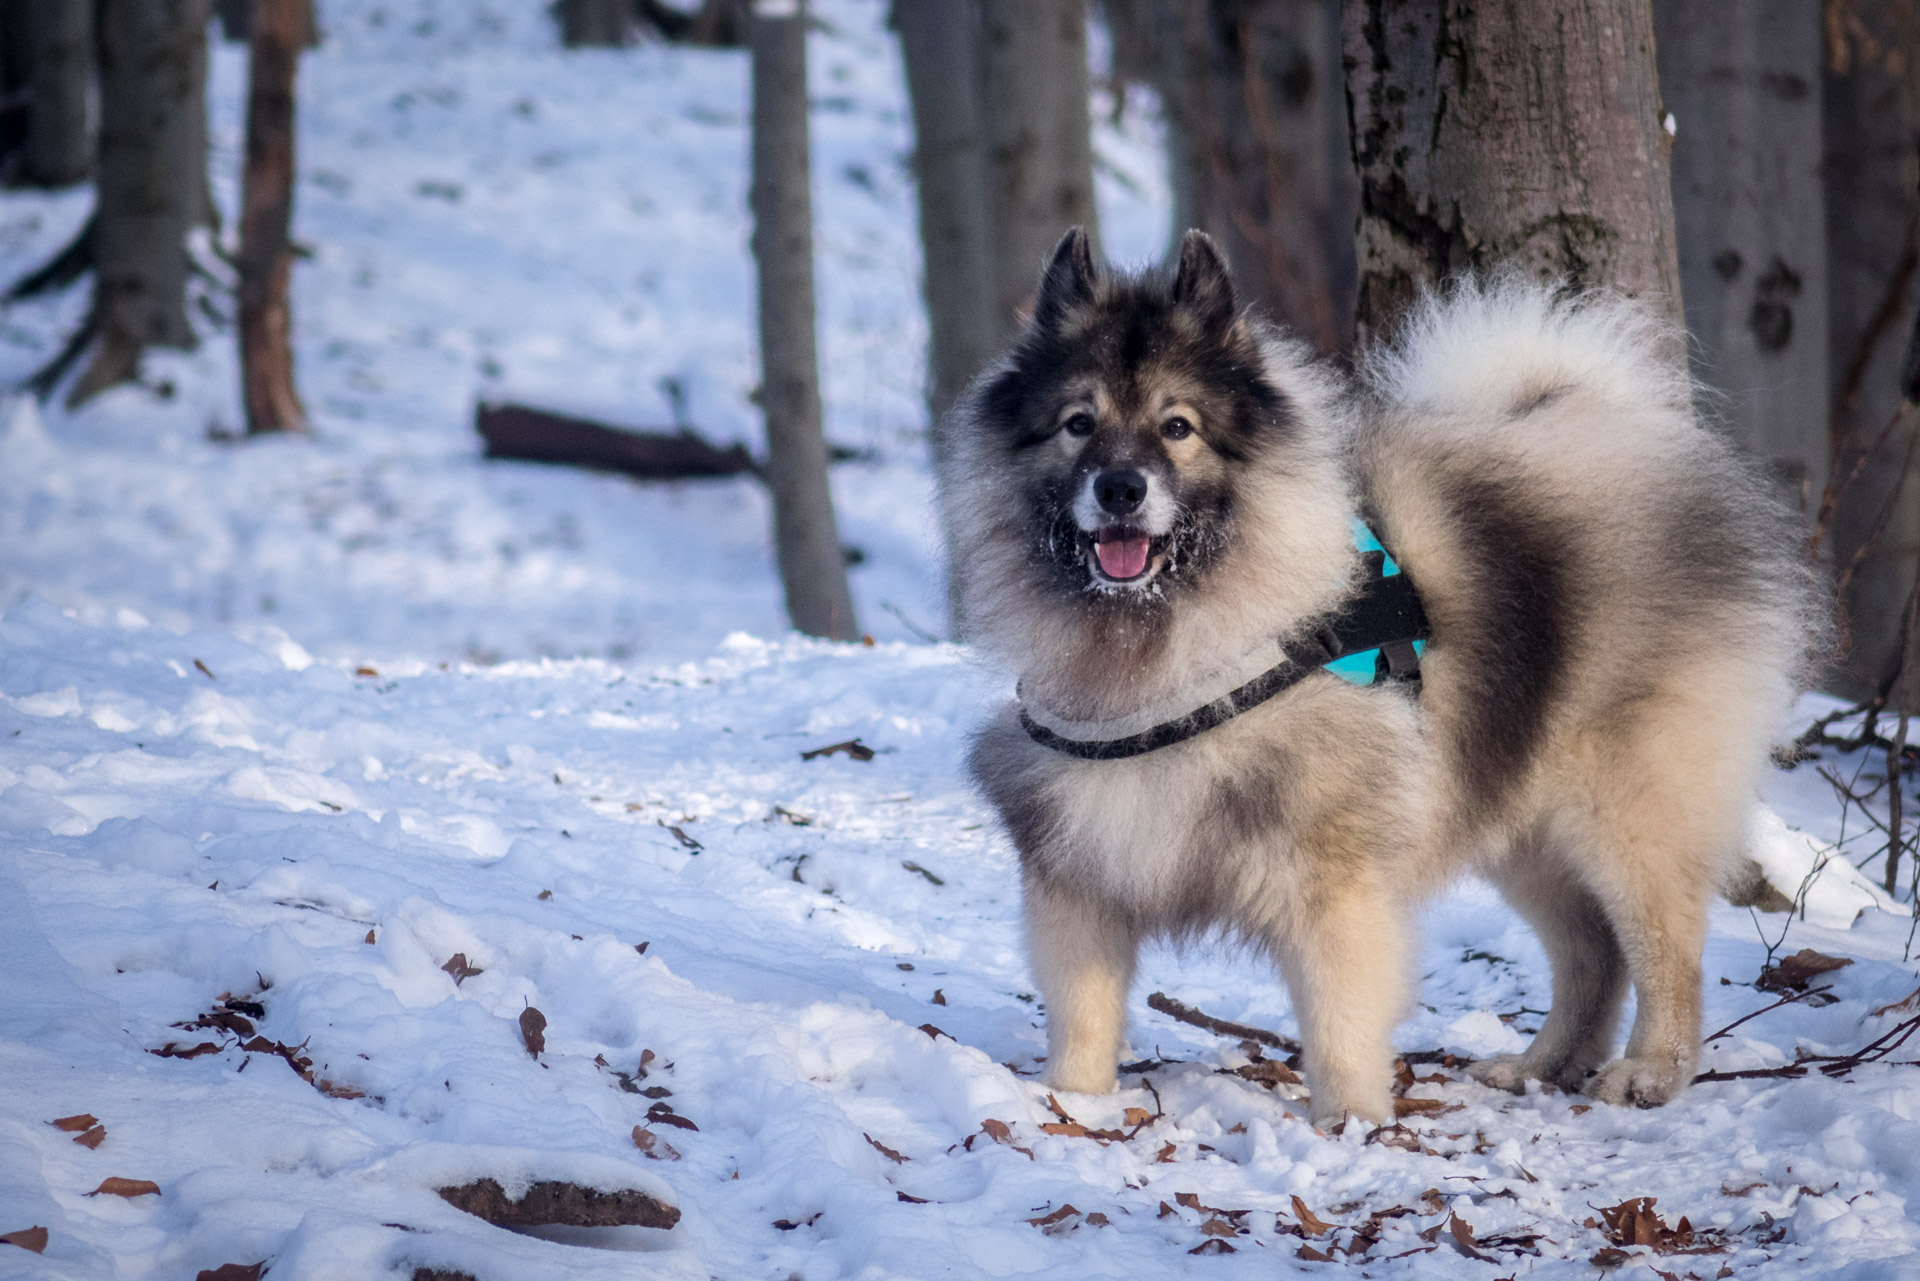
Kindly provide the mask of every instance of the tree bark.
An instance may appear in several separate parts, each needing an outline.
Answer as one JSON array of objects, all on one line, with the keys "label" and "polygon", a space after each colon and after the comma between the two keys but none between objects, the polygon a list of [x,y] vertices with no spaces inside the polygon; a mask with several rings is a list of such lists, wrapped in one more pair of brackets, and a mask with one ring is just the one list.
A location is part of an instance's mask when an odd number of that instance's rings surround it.
[{"label": "tree bark", "polygon": [[857,639],[858,633],[830,494],[818,377],[811,217],[805,0],[757,0],[748,24],[752,67],[752,181],[753,245],[759,284],[759,326],[763,374],[761,394],[768,432],[767,477],[774,508],[774,541],[790,619],[799,631],[838,640]]},{"label": "tree bark", "polygon": [[634,0],[558,0],[553,9],[560,23],[563,44],[568,47],[621,46],[632,42],[639,19],[639,10]]},{"label": "tree bark", "polygon": [[33,58],[29,115],[23,174],[28,183],[53,189],[83,182],[92,171],[94,138],[90,96],[94,63],[93,5],[72,0],[32,0]]},{"label": "tree bark", "polygon": [[102,120],[97,186],[96,274],[92,321],[98,333],[92,360],[68,396],[71,405],[136,376],[141,352],[153,345],[190,349],[196,341],[186,316],[187,232],[206,215],[205,108],[206,33],[210,0],[101,0],[98,11]]},{"label": "tree bark", "polygon": [[1354,281],[1353,223],[1357,200],[1348,137],[1339,30],[1339,0],[1106,0],[1117,72],[1146,80],[1160,95],[1168,130],[1169,164],[1175,196],[1175,242],[1188,228],[1203,228],[1224,246],[1241,293],[1324,353],[1340,350],[1351,341]]},{"label": "tree bark", "polygon": [[1915,325],[1916,258],[1920,253],[1920,164],[1915,161],[1920,135],[1920,14],[1914,0],[1863,0],[1848,5],[1827,30],[1826,67],[1821,82],[1829,292],[1830,440],[1837,486],[1859,467],[1859,475],[1838,492],[1832,518],[1831,559],[1837,575],[1848,575],[1840,604],[1846,648],[1826,680],[1830,691],[1852,699],[1870,697],[1888,680],[1901,657],[1900,634],[1905,602],[1920,562],[1920,450],[1915,449],[1916,412],[1902,409],[1900,378],[1903,340]]},{"label": "tree bark", "polygon": [[989,210],[995,253],[993,321],[997,343],[1011,339],[1030,308],[1040,274],[1060,236],[1073,225],[1083,226],[1097,243],[1097,218],[1094,204],[1085,0],[981,0],[985,97],[987,117]]},{"label": "tree bark", "polygon": [[936,458],[941,452],[940,420],[967,384],[997,353],[1000,338],[995,313],[993,242],[989,227],[985,130],[979,57],[979,6],[966,0],[894,0],[891,17],[902,46],[915,124],[914,168],[918,186],[919,220],[924,262],[923,285],[930,327],[928,394]]},{"label": "tree bark", "polygon": [[257,0],[250,21],[249,90],[239,249],[239,336],[243,397],[249,434],[306,430],[306,417],[295,387],[289,297],[292,251],[289,237],[295,186],[296,74],[306,29],[304,0]]},{"label": "tree bark", "polygon": [[1534,278],[1613,287],[1680,321],[1681,297],[1669,181],[1669,139],[1662,128],[1649,0],[1437,0],[1345,0],[1343,31],[1361,212],[1358,236],[1358,336],[1364,344],[1392,322],[1421,290],[1458,271],[1511,264]]},{"label": "tree bark", "polygon": [[1682,286],[1695,375],[1725,395],[1719,411],[1733,433],[1771,466],[1811,522],[1825,484],[1829,449],[1827,437],[1828,362],[1825,206],[1821,183],[1821,17],[1817,7],[1798,0],[1655,0],[1660,84],[1677,126],[1672,153],[1672,185]]}]

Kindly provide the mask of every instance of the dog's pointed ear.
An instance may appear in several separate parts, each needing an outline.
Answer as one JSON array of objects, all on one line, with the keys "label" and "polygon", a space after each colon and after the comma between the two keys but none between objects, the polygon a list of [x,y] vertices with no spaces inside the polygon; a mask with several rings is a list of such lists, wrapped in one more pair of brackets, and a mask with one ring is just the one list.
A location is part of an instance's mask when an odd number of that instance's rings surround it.
[{"label": "dog's pointed ear", "polygon": [[1203,231],[1194,229],[1186,232],[1182,241],[1172,295],[1174,303],[1195,315],[1207,329],[1222,329],[1232,322],[1238,311],[1238,300],[1227,265],[1214,240]]},{"label": "dog's pointed ear", "polygon": [[1083,228],[1076,226],[1069,230],[1058,243],[1042,276],[1033,310],[1033,324],[1041,330],[1056,330],[1072,312],[1093,303],[1099,272],[1094,262],[1090,239]]}]

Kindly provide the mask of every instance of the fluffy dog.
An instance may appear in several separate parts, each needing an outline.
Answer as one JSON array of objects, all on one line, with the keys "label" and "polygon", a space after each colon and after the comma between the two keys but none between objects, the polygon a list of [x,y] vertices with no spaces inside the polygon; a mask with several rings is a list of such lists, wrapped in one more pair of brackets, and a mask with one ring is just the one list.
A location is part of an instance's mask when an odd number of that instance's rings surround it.
[{"label": "fluffy dog", "polygon": [[[1616,1104],[1660,1105],[1687,1085],[1698,1061],[1701,963],[1710,897],[1739,849],[1767,754],[1801,682],[1818,612],[1795,517],[1734,447],[1696,423],[1677,336],[1632,303],[1605,295],[1569,296],[1515,280],[1457,286],[1415,308],[1395,345],[1365,354],[1349,379],[1239,305],[1222,258],[1206,235],[1188,232],[1174,267],[1128,277],[1097,266],[1077,229],[1054,252],[1025,331],[952,412],[939,490],[967,636],[1019,675],[1019,695],[977,734],[969,766],[1020,851],[1032,961],[1047,1004],[1049,1086],[1094,1094],[1114,1089],[1138,942],[1224,930],[1276,961],[1301,1026],[1315,1122],[1390,1120],[1391,1031],[1411,999],[1415,907],[1452,874],[1484,873],[1539,933],[1553,966],[1553,1007],[1527,1052],[1475,1065],[1480,1080],[1518,1091],[1533,1077]],[[1417,588],[1431,626],[1418,680],[1356,685],[1322,669],[1192,737],[1121,759],[1082,759],[1047,738],[1118,739],[1205,709],[1320,628],[1360,591],[1353,520],[1365,518]],[[1639,998],[1625,1053],[1610,1057],[1627,982]]]}]

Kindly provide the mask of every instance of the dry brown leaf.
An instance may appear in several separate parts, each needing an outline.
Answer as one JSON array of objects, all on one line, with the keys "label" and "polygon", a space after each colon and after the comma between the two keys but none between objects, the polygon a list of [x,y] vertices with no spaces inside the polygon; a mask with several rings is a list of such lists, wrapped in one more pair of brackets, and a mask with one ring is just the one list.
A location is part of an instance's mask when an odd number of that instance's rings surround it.
[{"label": "dry brown leaf", "polygon": [[1311,1236],[1320,1237],[1331,1231],[1334,1225],[1322,1220],[1312,1212],[1298,1195],[1293,1195],[1292,1200],[1293,1213],[1303,1229]]},{"label": "dry brown leaf", "polygon": [[1878,1017],[1890,1013],[1910,1014],[1920,1010],[1920,988],[1900,1000],[1870,1011],[1870,1017]]},{"label": "dry brown leaf", "polygon": [[1176,1210],[1170,1205],[1166,1201],[1162,1200],[1159,1204],[1158,1212],[1156,1218],[1178,1217]]},{"label": "dry brown leaf", "polygon": [[901,1153],[874,1139],[869,1135],[863,1132],[863,1136],[869,1144],[889,1160],[897,1164],[903,1163],[909,1159]]},{"label": "dry brown leaf", "polygon": [[1261,1059],[1236,1069],[1236,1074],[1245,1079],[1256,1082],[1271,1090],[1280,1084],[1297,1085],[1302,1083],[1300,1076],[1280,1060]]},{"label": "dry brown leaf", "polygon": [[896,1190],[896,1199],[900,1202],[914,1204],[929,1204],[931,1199],[914,1196],[903,1191]]},{"label": "dry brown leaf", "polygon": [[1397,1119],[1412,1115],[1437,1115],[1446,1109],[1447,1105],[1444,1100],[1400,1097],[1394,1099],[1394,1109]]},{"label": "dry brown leaf", "polygon": [[356,668],[355,676],[364,677],[376,677],[380,674],[374,667],[367,665],[361,665]]},{"label": "dry brown leaf", "polygon": [[217,1268],[201,1270],[196,1277],[196,1281],[260,1281],[265,1267],[265,1261],[247,1265],[235,1263],[224,1264]]},{"label": "dry brown leaf", "polygon": [[161,1191],[158,1185],[148,1180],[117,1177],[108,1177],[93,1191],[86,1196],[110,1195],[131,1198],[149,1194],[159,1195]]},{"label": "dry brown leaf", "polygon": [[1196,1255],[1205,1254],[1224,1254],[1237,1252],[1236,1247],[1224,1240],[1215,1238],[1203,1242],[1187,1252]]},{"label": "dry brown leaf", "polygon": [[149,1050],[148,1053],[161,1057],[170,1058],[190,1059],[219,1052],[221,1048],[216,1042],[202,1042],[190,1047],[180,1047],[176,1042],[168,1042],[162,1048]]},{"label": "dry brown leaf", "polygon": [[928,1035],[932,1040],[944,1036],[953,1039],[950,1034],[930,1023],[919,1025],[919,1030]]},{"label": "dry brown leaf", "polygon": [[519,1025],[524,1044],[529,1054],[537,1059],[545,1050],[544,1030],[548,1024],[544,1014],[534,1007],[529,1006],[524,1009],[519,1017]]},{"label": "dry brown leaf", "polygon": [[1093,1212],[1085,1216],[1085,1223],[1090,1226],[1103,1227],[1110,1225],[1110,1218],[1102,1212]]},{"label": "dry brown leaf", "polygon": [[37,1254],[44,1252],[49,1238],[48,1229],[43,1226],[36,1226],[0,1234],[0,1244],[13,1245]]},{"label": "dry brown leaf", "polygon": [[1011,1130],[1007,1124],[994,1118],[988,1118],[982,1121],[982,1130],[999,1143],[1009,1143],[1011,1139]]},{"label": "dry brown leaf", "polygon": [[936,989],[931,999],[931,1003],[937,1005],[944,1006],[948,1004],[943,989]]},{"label": "dry brown leaf", "polygon": [[367,1097],[366,1092],[352,1086],[340,1084],[322,1078],[314,1081],[315,1088],[328,1097],[343,1099],[358,1099]]},{"label": "dry brown leaf", "polygon": [[1086,1126],[1076,1122],[1055,1122],[1053,1123],[1043,1123],[1040,1127],[1043,1133],[1071,1137],[1086,1137],[1089,1132]]},{"label": "dry brown leaf", "polygon": [[104,1140],[107,1133],[105,1127],[101,1125],[96,1125],[84,1132],[74,1136],[73,1141],[92,1150],[97,1149]]},{"label": "dry brown leaf", "polygon": [[1447,1224],[1454,1246],[1463,1255],[1477,1260],[1491,1262],[1495,1261],[1492,1257],[1482,1252],[1478,1242],[1468,1225],[1455,1214],[1450,1213]]},{"label": "dry brown leaf", "polygon": [[1755,986],[1760,990],[1784,993],[1804,991],[1815,977],[1853,964],[1852,959],[1824,954],[1809,948],[1804,948],[1764,969]]},{"label": "dry brown leaf", "polygon": [[802,761],[843,753],[853,760],[862,762],[871,761],[875,755],[875,751],[856,738],[815,749],[803,750],[800,754]]},{"label": "dry brown leaf", "polygon": [[1058,1224],[1069,1218],[1081,1214],[1078,1210],[1070,1204],[1064,1204],[1054,1211],[1044,1216],[1026,1220],[1033,1226],[1044,1228]]},{"label": "dry brown leaf", "polygon": [[1236,1230],[1224,1220],[1218,1217],[1213,1217],[1201,1226],[1200,1230],[1203,1235],[1214,1237],[1231,1237],[1237,1235]]},{"label": "dry brown leaf", "polygon": [[677,1150],[645,1127],[636,1125],[632,1132],[632,1139],[635,1146],[647,1156],[653,1159],[680,1160],[680,1155]]},{"label": "dry brown leaf", "polygon": [[368,945],[374,945],[376,942],[376,934],[374,929],[369,929],[364,939],[364,943]]},{"label": "dry brown leaf", "polygon": [[217,679],[203,660],[196,658],[193,661],[194,666],[211,680]]},{"label": "dry brown leaf", "polygon": [[1174,1143],[1168,1141],[1156,1155],[1154,1163],[1172,1163],[1175,1159],[1177,1149]]},{"label": "dry brown leaf", "polygon": [[648,1120],[660,1124],[665,1124],[695,1132],[700,1129],[693,1121],[676,1113],[670,1105],[663,1101],[654,1103],[649,1109],[647,1114]]},{"label": "dry brown leaf", "polygon": [[98,1119],[89,1113],[83,1113],[56,1119],[49,1123],[62,1131],[75,1132],[82,1132],[90,1129],[99,1124]]},{"label": "dry brown leaf", "polygon": [[1303,1243],[1296,1252],[1296,1257],[1303,1260],[1318,1262],[1334,1262],[1332,1256],[1321,1251],[1308,1244]]},{"label": "dry brown leaf", "polygon": [[1148,1124],[1154,1119],[1153,1115],[1143,1108],[1139,1107],[1126,1107],[1123,1116],[1124,1125],[1137,1126]]},{"label": "dry brown leaf", "polygon": [[481,968],[470,964],[465,952],[456,952],[440,969],[452,976],[457,986],[462,985],[466,977],[472,977],[486,972]]}]

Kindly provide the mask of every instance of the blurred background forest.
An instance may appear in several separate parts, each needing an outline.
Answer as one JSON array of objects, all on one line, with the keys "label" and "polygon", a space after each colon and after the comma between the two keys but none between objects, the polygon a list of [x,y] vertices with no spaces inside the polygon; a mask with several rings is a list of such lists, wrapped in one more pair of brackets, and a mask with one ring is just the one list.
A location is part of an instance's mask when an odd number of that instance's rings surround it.
[{"label": "blurred background forest", "polygon": [[[353,420],[470,417],[491,455],[580,464],[653,479],[756,476],[767,491],[706,531],[678,516],[650,556],[724,547],[730,580],[751,558],[749,525],[771,519],[788,618],[803,631],[845,637],[944,633],[919,440],[1017,327],[1039,264],[1061,230],[1082,223],[1136,265],[1196,225],[1225,245],[1246,295],[1335,360],[1386,327],[1412,291],[1458,271],[1503,265],[1632,293],[1685,320],[1705,413],[1764,457],[1796,502],[1840,593],[1843,648],[1826,679],[1844,696],[1920,707],[1905,670],[1920,559],[1913,346],[1920,193],[1920,21],[1910,0],[1586,0],[1550,5],[1316,0],[908,0],[803,11],[794,3],[562,0],[547,7],[282,0],[0,0],[0,264],[8,267],[5,376],[65,412],[120,388],[96,424],[159,408],[219,438],[341,434]],[[658,611],[692,604],[702,583],[639,592],[574,557],[569,590],[602,593],[601,616],[571,640],[557,618],[531,637],[467,619],[466,653],[647,651]],[[208,543],[271,535],[228,528],[187,539],[211,573],[170,570],[179,614],[276,621],[296,588]],[[414,597],[392,622],[396,640],[427,594],[459,616],[480,583],[507,584],[531,550],[578,551],[585,511],[561,510],[550,528],[500,531],[491,564],[453,587],[363,565],[346,577]],[[427,405],[401,403],[363,344],[398,334],[447,365]],[[106,579],[35,571],[29,551],[3,572],[8,597],[38,591],[98,605],[114,595]],[[712,80],[678,85],[649,48],[711,49]],[[877,128],[900,161],[893,173],[845,155]],[[21,525],[19,498],[9,536],[67,560],[86,552]],[[513,63],[503,47],[538,27],[564,51]],[[846,37],[849,17],[872,28],[807,61],[803,29]],[[483,273],[509,255],[517,288],[500,294]],[[903,314],[909,273],[923,281],[924,313]],[[472,142],[479,173],[454,175],[453,154]],[[185,371],[167,353],[203,351]],[[624,276],[644,299],[615,299]],[[765,629],[764,610],[730,623]]]}]

